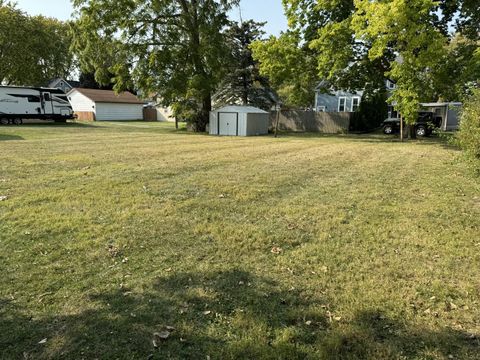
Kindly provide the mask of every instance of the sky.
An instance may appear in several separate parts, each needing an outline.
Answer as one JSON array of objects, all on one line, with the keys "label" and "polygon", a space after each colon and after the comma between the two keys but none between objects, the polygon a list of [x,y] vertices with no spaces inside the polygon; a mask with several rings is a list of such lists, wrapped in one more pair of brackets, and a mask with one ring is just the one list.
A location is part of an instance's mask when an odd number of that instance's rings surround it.
[{"label": "sky", "polygon": [[[287,21],[284,15],[281,0],[241,0],[241,11],[243,20],[253,19],[260,22],[268,21],[265,26],[265,30],[268,35],[277,35],[282,31],[287,29]],[[61,20],[66,20],[70,18],[73,10],[70,0],[15,0],[21,9],[32,15],[43,15],[57,18]],[[240,12],[238,8],[231,13],[233,20],[238,20]]]}]

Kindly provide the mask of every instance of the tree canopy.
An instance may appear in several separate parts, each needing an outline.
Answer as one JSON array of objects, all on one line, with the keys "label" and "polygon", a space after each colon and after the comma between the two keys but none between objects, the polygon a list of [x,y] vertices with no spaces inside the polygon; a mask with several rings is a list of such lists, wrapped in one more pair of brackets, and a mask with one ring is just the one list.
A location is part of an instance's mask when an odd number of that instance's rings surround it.
[{"label": "tree canopy", "polygon": [[348,90],[366,89],[366,94],[374,93],[384,86],[385,79],[392,79],[398,85],[390,100],[410,123],[415,121],[419,102],[427,100],[459,100],[467,82],[478,80],[478,51],[480,8],[475,0],[283,0],[289,23],[289,31],[278,38],[272,38],[266,42],[254,46],[254,57],[263,61],[261,70],[270,75],[277,74],[280,79],[292,78],[305,76],[307,66],[315,71],[318,79],[327,80],[333,87]]},{"label": "tree canopy", "polygon": [[300,47],[298,34],[292,32],[287,32],[278,37],[272,36],[268,39],[264,41],[258,40],[252,43],[253,57],[259,64],[260,73],[268,77],[272,86],[276,91],[285,105],[293,107],[302,107],[312,105],[314,100],[314,89],[316,85],[315,57],[313,57],[311,52],[307,49]]},{"label": "tree canopy", "polygon": [[237,23],[233,22],[225,32],[227,39],[227,45],[230,51],[230,58],[228,62],[228,71],[220,83],[217,91],[214,96],[214,101],[216,105],[236,104],[247,105],[252,105],[267,110],[276,102],[276,95],[274,91],[270,86],[268,78],[260,74],[258,62],[253,59],[250,45],[256,40],[260,39],[264,32],[262,29],[265,23],[259,23],[252,20]]},{"label": "tree canopy", "polygon": [[211,109],[211,97],[217,85],[225,73],[228,53],[224,31],[229,22],[227,13],[239,0],[73,0],[79,16],[73,29],[75,36],[74,48],[83,69],[87,71],[95,70],[97,81],[109,73],[114,75],[115,90],[122,90],[133,85],[145,94],[156,95],[165,106],[173,106],[177,116],[188,117],[196,130],[204,131],[208,118],[208,114]]},{"label": "tree canopy", "polygon": [[16,7],[15,3],[0,1],[0,83],[36,86],[44,85],[50,80],[57,77],[68,77],[73,68],[73,58],[69,50],[71,40],[69,36],[69,25],[58,20],[41,16],[29,16]]}]

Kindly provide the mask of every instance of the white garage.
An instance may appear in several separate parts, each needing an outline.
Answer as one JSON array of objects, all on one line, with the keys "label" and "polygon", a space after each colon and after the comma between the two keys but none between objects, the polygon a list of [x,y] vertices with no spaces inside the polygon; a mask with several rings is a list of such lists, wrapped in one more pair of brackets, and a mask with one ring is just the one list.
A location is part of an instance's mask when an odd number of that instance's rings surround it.
[{"label": "white garage", "polygon": [[209,132],[211,135],[232,136],[254,136],[268,134],[269,118],[269,113],[261,109],[249,106],[225,106],[210,113]]},{"label": "white garage", "polygon": [[143,110],[144,102],[140,100],[130,92],[124,92],[117,95],[114,91],[93,89],[73,88],[67,95],[72,105],[74,111],[80,120],[109,121],[124,121],[143,120]]}]

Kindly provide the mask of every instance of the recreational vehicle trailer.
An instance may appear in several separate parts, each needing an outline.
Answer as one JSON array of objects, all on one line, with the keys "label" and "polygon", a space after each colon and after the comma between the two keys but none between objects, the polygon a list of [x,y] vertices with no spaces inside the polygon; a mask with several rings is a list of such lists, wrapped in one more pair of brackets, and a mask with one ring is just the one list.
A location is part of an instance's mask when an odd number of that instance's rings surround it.
[{"label": "recreational vehicle trailer", "polygon": [[53,120],[57,122],[66,122],[67,119],[73,119],[74,115],[72,107],[68,100],[67,96],[59,89],[47,88],[4,86],[0,86],[0,124],[6,125],[11,124],[21,125],[24,119],[30,119]]}]

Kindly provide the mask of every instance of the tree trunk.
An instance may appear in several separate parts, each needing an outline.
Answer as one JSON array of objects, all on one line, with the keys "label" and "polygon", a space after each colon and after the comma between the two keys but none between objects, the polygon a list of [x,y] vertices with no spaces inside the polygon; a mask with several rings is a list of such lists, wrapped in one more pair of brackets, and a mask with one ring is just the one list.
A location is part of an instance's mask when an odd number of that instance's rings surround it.
[{"label": "tree trunk", "polygon": [[404,140],[404,125],[403,116],[400,116],[400,139],[402,143]]},{"label": "tree trunk", "polygon": [[192,126],[193,124],[192,128],[194,132],[204,132],[206,131],[206,127],[209,122],[209,118],[211,109],[212,109],[211,101],[211,94],[209,93],[204,96],[204,97],[202,101],[202,107],[200,111],[194,120]]},{"label": "tree trunk", "polygon": [[277,110],[275,126],[274,131],[274,137],[277,138],[278,134],[278,129],[280,120],[281,108],[281,107],[277,105]]},{"label": "tree trunk", "polygon": [[178,118],[179,117],[175,116],[175,127],[178,131],[179,125],[179,123]]},{"label": "tree trunk", "polygon": [[416,139],[417,139],[415,128],[415,126],[413,125],[409,125],[408,128],[409,139],[413,140]]}]

